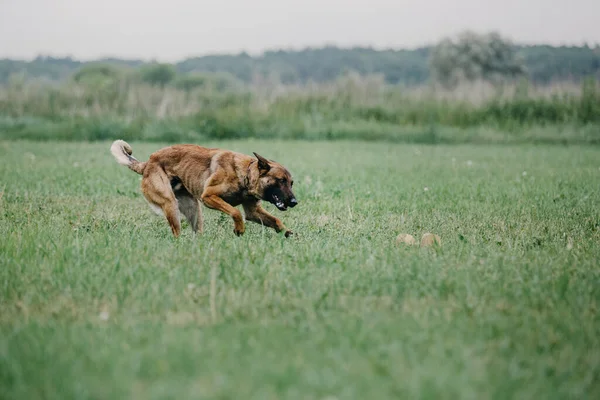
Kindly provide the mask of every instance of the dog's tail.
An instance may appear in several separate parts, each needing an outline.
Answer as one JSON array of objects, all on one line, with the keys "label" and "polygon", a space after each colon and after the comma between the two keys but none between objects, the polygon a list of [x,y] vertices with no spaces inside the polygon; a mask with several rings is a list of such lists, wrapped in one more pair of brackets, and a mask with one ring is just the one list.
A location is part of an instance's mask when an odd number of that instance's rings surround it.
[{"label": "dog's tail", "polygon": [[112,143],[110,150],[112,154],[115,158],[118,163],[126,166],[130,169],[139,174],[142,175],[146,165],[146,162],[141,162],[132,156],[132,149],[130,145],[126,142],[122,140],[117,140]]}]

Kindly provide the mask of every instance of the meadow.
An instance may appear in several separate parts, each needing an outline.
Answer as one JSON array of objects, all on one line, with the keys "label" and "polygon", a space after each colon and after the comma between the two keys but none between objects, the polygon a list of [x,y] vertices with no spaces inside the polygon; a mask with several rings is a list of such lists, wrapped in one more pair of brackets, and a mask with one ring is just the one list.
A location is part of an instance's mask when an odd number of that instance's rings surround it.
[{"label": "meadow", "polygon": [[[293,172],[299,206],[282,214],[267,204],[297,234],[289,239],[251,223],[243,237],[234,237],[230,218],[205,208],[205,234],[194,236],[186,224],[181,238],[173,239],[165,221],[151,212],[139,191],[139,176],[114,162],[109,152],[110,140],[92,142],[2,140],[0,148],[0,399],[108,399],[211,398],[284,399],[417,398],[421,399],[600,398],[600,149],[594,146],[437,144],[432,145],[358,141],[204,140],[201,144],[258,153],[283,163]],[[395,239],[400,232],[419,237],[426,232],[438,233],[443,241],[440,247],[396,246]],[[136,157],[143,159],[168,142],[131,142]]]},{"label": "meadow", "polygon": [[600,144],[600,84],[593,78],[578,83],[560,82],[549,85],[537,86],[526,81],[495,85],[483,82],[465,83],[451,90],[432,84],[410,87],[386,84],[381,76],[344,75],[332,82],[316,84],[286,85],[277,82],[259,81],[247,84],[213,74],[194,78],[197,85],[191,87],[155,86],[124,78],[86,82],[69,80],[51,83],[17,80],[0,88],[0,139],[14,139],[80,141],[97,141],[110,140],[117,136],[127,140],[170,142],[243,139],[248,138],[304,140],[352,140],[431,144],[486,143],[517,144],[521,143]]}]

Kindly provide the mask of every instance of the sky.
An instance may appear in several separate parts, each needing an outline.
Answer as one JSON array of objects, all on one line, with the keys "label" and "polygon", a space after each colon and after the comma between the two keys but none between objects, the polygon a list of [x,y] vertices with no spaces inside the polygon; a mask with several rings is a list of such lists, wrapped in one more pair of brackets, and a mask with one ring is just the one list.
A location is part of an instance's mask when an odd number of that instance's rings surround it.
[{"label": "sky", "polygon": [[298,49],[309,46],[337,45],[342,47],[369,46],[376,48],[412,48],[432,44],[447,36],[468,29],[480,32],[496,31],[516,42],[524,44],[582,45],[600,43],[600,0],[302,0],[210,0],[0,0],[0,58],[31,59],[40,54],[58,57],[70,56],[80,60],[114,57],[172,62],[195,56],[218,53],[237,53],[243,51],[253,54],[275,49]]}]

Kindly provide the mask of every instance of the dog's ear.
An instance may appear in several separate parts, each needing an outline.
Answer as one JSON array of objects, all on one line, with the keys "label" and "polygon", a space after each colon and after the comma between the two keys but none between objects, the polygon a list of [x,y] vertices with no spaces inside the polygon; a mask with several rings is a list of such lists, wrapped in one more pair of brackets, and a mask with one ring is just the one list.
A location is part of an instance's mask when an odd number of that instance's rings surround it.
[{"label": "dog's ear", "polygon": [[258,167],[260,172],[263,173],[267,172],[270,170],[270,166],[268,160],[258,154],[254,152],[253,153],[256,157],[258,160]]}]

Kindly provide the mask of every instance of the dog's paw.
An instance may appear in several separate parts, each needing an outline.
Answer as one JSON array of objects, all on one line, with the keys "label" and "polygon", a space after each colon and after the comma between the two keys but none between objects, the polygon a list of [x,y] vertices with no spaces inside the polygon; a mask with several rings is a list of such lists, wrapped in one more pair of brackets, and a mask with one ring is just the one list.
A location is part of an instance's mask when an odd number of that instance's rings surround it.
[{"label": "dog's paw", "polygon": [[243,227],[238,227],[234,228],[234,232],[236,236],[242,236],[244,234],[245,230],[246,229],[242,226]]},{"label": "dog's paw", "polygon": [[293,232],[291,230],[287,230],[285,233],[285,237],[287,238],[293,235]]}]

